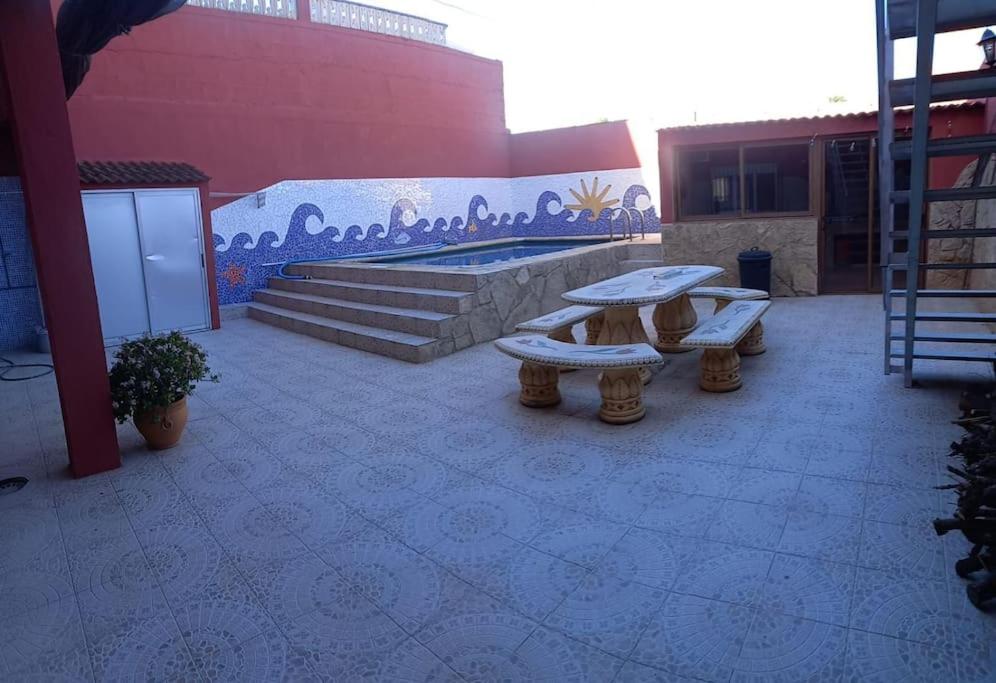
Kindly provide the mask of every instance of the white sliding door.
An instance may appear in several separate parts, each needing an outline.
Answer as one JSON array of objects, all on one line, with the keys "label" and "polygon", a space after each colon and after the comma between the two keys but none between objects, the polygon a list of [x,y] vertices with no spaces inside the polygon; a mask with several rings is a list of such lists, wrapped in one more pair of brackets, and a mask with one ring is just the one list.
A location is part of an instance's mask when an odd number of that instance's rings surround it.
[{"label": "white sliding door", "polygon": [[199,194],[196,189],[96,191],[83,193],[84,210],[105,343],[111,345],[147,332],[194,331],[210,328],[210,308],[203,254],[204,250]]},{"label": "white sliding door", "polygon": [[138,336],[150,330],[150,326],[142,261],[142,253],[132,192],[110,193],[84,193],[83,205],[104,340],[111,343]]},{"label": "white sliding door", "polygon": [[138,212],[151,331],[160,332],[175,330],[189,331],[207,329],[210,325],[209,307],[205,279],[199,197],[197,190],[175,190],[135,191],[135,200]]}]

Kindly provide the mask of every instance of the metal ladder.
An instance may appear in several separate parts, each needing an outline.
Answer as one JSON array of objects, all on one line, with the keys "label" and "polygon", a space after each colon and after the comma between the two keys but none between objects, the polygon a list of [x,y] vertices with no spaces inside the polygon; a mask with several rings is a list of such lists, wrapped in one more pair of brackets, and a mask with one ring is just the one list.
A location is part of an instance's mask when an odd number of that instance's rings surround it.
[{"label": "metal ladder", "polygon": [[[930,230],[923,227],[927,205],[933,202],[996,199],[996,186],[928,189],[928,161],[935,157],[977,155],[982,169],[975,174],[978,181],[996,148],[996,134],[928,140],[931,102],[996,97],[996,69],[933,76],[932,69],[935,35],[942,32],[985,27],[996,22],[996,0],[876,0],[879,103],[879,177],[883,300],[885,311],[884,358],[885,374],[900,370],[892,362],[901,358],[905,386],[913,386],[913,361],[917,359],[996,362],[996,352],[937,351],[923,348],[921,344],[996,344],[996,335],[988,333],[918,332],[917,322],[996,323],[996,314],[971,311],[935,313],[918,313],[918,298],[996,298],[996,290],[942,290],[918,289],[921,271],[948,269],[996,269],[996,263],[922,263],[921,252],[930,240],[959,237],[971,238],[996,236],[996,227],[956,230]],[[894,40],[917,37],[915,79],[894,79]],[[913,107],[912,139],[896,142],[894,107]],[[910,160],[910,190],[895,191],[895,161]],[[895,205],[909,204],[909,223],[907,231],[895,231]],[[904,289],[892,288],[896,272],[906,272]],[[907,240],[907,252],[895,252],[895,241]],[[894,312],[893,301],[905,300],[905,311]],[[903,323],[902,330],[894,330],[894,323]],[[901,350],[893,345],[902,342]]]}]

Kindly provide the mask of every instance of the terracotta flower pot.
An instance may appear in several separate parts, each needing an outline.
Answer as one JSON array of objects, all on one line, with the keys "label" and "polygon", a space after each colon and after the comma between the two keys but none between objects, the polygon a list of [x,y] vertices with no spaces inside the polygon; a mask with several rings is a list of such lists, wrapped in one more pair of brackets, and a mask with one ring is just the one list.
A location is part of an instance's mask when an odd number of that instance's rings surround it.
[{"label": "terracotta flower pot", "polygon": [[151,450],[163,450],[171,448],[179,442],[188,419],[188,409],[185,397],[164,408],[158,408],[143,414],[133,416],[135,426],[145,439]]}]

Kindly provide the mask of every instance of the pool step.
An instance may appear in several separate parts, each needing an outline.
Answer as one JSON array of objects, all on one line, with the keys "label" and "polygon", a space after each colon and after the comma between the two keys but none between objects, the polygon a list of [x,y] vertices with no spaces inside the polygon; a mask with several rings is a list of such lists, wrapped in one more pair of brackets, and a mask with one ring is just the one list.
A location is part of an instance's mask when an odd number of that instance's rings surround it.
[{"label": "pool step", "polygon": [[264,289],[252,293],[256,302],[352,323],[435,338],[453,335],[456,315],[418,309],[393,307],[275,289]]},{"label": "pool step", "polygon": [[463,291],[402,286],[314,278],[312,279],[294,280],[279,278],[269,278],[269,289],[285,291],[322,297],[391,307],[429,311],[451,314],[465,313],[471,311],[474,295],[469,292]]},{"label": "pool step", "polygon": [[477,291],[483,283],[477,275],[457,272],[434,272],[430,270],[419,270],[417,265],[407,263],[404,267],[366,263],[362,264],[334,263],[314,263],[288,266],[288,273],[326,280],[426,289],[438,289],[468,293]]},{"label": "pool step", "polygon": [[249,317],[292,331],[342,345],[414,363],[426,362],[451,351],[443,340],[393,330],[389,330],[333,319],[258,302],[248,304]]}]

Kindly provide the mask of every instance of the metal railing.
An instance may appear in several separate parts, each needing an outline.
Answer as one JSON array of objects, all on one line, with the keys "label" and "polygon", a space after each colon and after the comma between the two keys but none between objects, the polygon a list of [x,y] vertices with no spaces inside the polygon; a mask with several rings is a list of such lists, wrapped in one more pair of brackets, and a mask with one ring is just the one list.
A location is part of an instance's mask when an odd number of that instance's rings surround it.
[{"label": "metal railing", "polygon": [[432,21],[423,18],[342,0],[311,0],[311,22],[367,31],[441,45],[446,45],[446,24]]},{"label": "metal railing", "polygon": [[251,14],[270,16],[291,19],[297,19],[297,5],[296,0],[187,0],[187,4],[193,6]]}]

